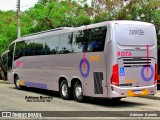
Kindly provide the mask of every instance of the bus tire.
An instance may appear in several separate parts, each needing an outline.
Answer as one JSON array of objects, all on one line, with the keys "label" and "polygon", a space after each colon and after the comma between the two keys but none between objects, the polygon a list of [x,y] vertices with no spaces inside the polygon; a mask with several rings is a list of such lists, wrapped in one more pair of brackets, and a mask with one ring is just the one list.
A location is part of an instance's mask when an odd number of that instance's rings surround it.
[{"label": "bus tire", "polygon": [[83,102],[84,100],[83,92],[81,82],[79,81],[77,81],[74,86],[73,92],[74,98],[77,102]]},{"label": "bus tire", "polygon": [[63,80],[60,84],[60,95],[62,99],[66,100],[70,99],[71,93],[70,88],[69,90],[68,84],[66,80]]},{"label": "bus tire", "polygon": [[20,81],[18,76],[17,75],[14,79],[14,83],[16,88],[17,89],[19,90],[22,89],[22,87],[19,83]]}]

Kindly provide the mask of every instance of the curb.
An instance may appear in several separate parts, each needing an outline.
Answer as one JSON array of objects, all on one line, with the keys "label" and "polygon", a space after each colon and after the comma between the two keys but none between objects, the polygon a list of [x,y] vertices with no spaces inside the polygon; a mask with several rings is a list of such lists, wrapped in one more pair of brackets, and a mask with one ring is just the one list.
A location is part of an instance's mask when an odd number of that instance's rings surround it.
[{"label": "curb", "polygon": [[143,98],[153,99],[156,100],[160,100],[160,97],[159,96],[149,95],[147,96],[140,96]]},{"label": "curb", "polygon": [[0,84],[9,84],[7,80],[0,80]]}]

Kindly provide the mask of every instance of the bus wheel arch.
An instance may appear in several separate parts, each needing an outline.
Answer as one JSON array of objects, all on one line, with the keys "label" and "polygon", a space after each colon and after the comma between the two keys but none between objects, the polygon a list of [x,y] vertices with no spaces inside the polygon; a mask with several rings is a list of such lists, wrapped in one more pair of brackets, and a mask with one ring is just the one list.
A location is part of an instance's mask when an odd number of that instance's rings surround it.
[{"label": "bus wheel arch", "polygon": [[71,82],[71,85],[73,93],[74,99],[78,102],[83,102],[84,100],[83,92],[82,83],[79,79],[75,78],[77,79],[73,79]]},{"label": "bus wheel arch", "polygon": [[22,90],[22,86],[19,84],[20,82],[18,74],[14,74],[14,82],[16,89],[20,90],[21,88]]},{"label": "bus wheel arch", "polygon": [[66,78],[65,77],[61,77],[59,80],[59,89],[60,95],[62,99],[67,100],[71,98],[71,91],[69,87],[68,88],[68,83]]}]

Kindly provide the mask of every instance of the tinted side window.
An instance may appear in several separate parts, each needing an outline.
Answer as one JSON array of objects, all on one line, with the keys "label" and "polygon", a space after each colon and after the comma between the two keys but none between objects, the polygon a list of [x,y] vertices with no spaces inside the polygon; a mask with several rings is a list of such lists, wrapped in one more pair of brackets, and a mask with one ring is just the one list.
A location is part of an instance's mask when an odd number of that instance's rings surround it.
[{"label": "tinted side window", "polygon": [[35,55],[44,55],[45,53],[45,40],[43,38],[39,38],[34,40],[34,45]]},{"label": "tinted side window", "polygon": [[14,60],[15,60],[23,56],[24,48],[24,43],[26,42],[22,41],[19,41],[21,42],[17,42],[16,45],[15,51]]},{"label": "tinted side window", "polygon": [[46,41],[45,46],[45,50],[46,54],[57,54],[58,52],[59,36],[60,35],[56,35],[54,36],[50,36],[45,38],[45,43]]},{"label": "tinted side window", "polygon": [[87,52],[89,37],[90,35],[88,30],[82,30],[84,31],[80,31],[74,32],[73,37],[73,47],[72,45],[73,52]]},{"label": "tinted side window", "polygon": [[73,43],[73,52],[96,52],[103,51],[104,49],[105,39],[106,37],[107,27],[97,27],[99,28],[94,28],[81,31],[78,31],[74,32]]},{"label": "tinted side window", "polygon": [[27,40],[29,41],[25,41],[25,56],[31,56],[35,55],[34,42],[33,40]]},{"label": "tinted side window", "polygon": [[100,27],[96,28],[90,29],[90,37],[88,47],[88,52],[97,52],[105,50],[104,49],[105,41],[106,37],[107,27]]},{"label": "tinted side window", "polygon": [[72,48],[72,34],[70,33],[66,33],[68,34],[62,34],[60,35],[59,48],[59,53],[62,54],[71,53],[72,51],[71,46]]}]

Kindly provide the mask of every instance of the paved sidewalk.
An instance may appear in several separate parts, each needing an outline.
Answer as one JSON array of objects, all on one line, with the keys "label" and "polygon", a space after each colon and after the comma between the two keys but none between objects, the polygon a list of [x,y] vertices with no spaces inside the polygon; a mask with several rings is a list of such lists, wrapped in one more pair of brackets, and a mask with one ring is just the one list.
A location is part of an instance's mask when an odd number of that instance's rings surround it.
[{"label": "paved sidewalk", "polygon": [[7,80],[0,80],[0,84],[9,84]]}]

